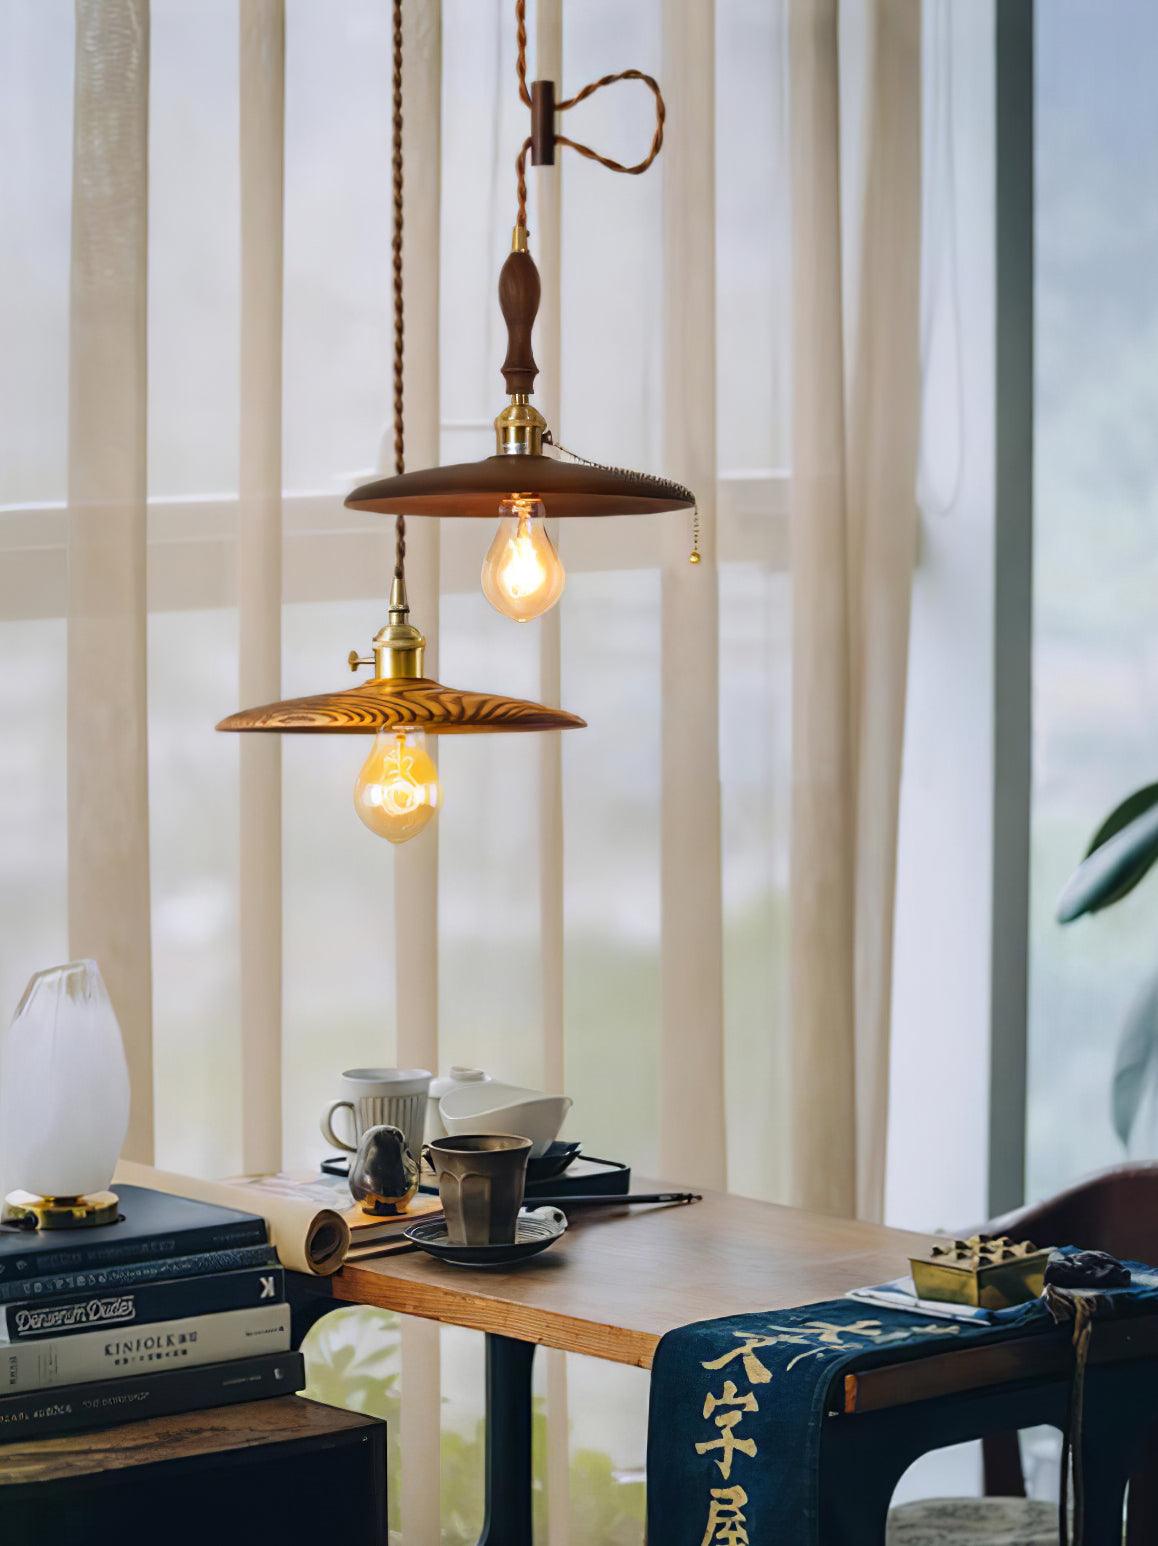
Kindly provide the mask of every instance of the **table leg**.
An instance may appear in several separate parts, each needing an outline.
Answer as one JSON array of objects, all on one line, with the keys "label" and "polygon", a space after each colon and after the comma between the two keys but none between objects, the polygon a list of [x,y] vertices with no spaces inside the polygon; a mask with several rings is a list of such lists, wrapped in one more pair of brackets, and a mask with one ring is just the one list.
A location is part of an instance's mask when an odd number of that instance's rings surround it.
[{"label": "table leg", "polygon": [[[1153,1433],[1158,1400],[1154,1393],[1155,1365],[1152,1361],[1114,1365],[1090,1371],[1087,1377],[1087,1393],[1095,1379],[1100,1388],[1096,1421],[1083,1421],[1082,1444],[1084,1486],[1083,1546],[1122,1546],[1124,1501],[1128,1480],[1146,1452]],[[1132,1535],[1138,1534],[1145,1502],[1144,1495],[1138,1499],[1138,1519],[1131,1524]]]},{"label": "table leg", "polygon": [[531,1379],[535,1344],[488,1333],[486,1340],[485,1516],[483,1530],[477,1546],[532,1546],[532,1412]]},{"label": "table leg", "polygon": [[1147,1434],[1142,1452],[1136,1459],[1130,1482],[1127,1546],[1147,1546],[1158,1539],[1158,1428],[1152,1427]]}]

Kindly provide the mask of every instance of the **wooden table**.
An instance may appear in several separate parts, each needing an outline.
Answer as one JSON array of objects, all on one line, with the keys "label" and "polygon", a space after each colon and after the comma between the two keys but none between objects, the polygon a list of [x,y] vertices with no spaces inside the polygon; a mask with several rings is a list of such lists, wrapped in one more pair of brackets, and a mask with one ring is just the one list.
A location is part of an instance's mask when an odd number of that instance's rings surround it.
[{"label": "wooden table", "polygon": [[[448,1267],[418,1253],[352,1264],[330,1279],[297,1280],[308,1302],[303,1325],[340,1303],[371,1305],[484,1332],[487,1337],[486,1521],[479,1546],[529,1546],[531,1539],[531,1366],[536,1344],[648,1368],[661,1336],[680,1325],[727,1315],[782,1309],[840,1297],[852,1287],[889,1280],[905,1271],[908,1256],[928,1249],[929,1237],[860,1222],[835,1219],[726,1194],[708,1193],[698,1205],[574,1210],[568,1232],[554,1247],[509,1272]],[[919,1378],[910,1364],[878,1369],[847,1379],[831,1416],[861,1415],[858,1436],[879,1432],[888,1449],[877,1449],[875,1464],[906,1449],[896,1410],[935,1397],[958,1397],[957,1427],[977,1423],[992,1406],[993,1395],[1034,1380],[1032,1401],[1016,1390],[1000,1411],[1011,1428],[1064,1419],[1071,1363],[1067,1330],[921,1359]],[[1157,1319],[1106,1329],[1094,1347],[1095,1360],[1135,1360],[1158,1355]],[[637,1190],[671,1190],[673,1183],[638,1180]],[[890,1483],[880,1505],[887,1510]]]},{"label": "wooden table", "polygon": [[[898,1276],[911,1252],[925,1249],[929,1238],[878,1226],[824,1217],[727,1194],[709,1193],[696,1205],[574,1210],[567,1235],[546,1252],[507,1272],[450,1268],[420,1253],[347,1267],[331,1281],[335,1298],[370,1305],[647,1369],[661,1336],[679,1325],[729,1314],[785,1308],[838,1297],[850,1288]],[[636,1181],[637,1191],[673,1190],[671,1182]]]}]

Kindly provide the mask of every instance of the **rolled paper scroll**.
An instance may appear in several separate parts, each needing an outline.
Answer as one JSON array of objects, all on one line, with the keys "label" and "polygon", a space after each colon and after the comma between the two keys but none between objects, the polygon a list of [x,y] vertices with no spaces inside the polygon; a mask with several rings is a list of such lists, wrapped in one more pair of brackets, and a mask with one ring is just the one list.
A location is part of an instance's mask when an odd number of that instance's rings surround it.
[{"label": "rolled paper scroll", "polygon": [[113,1181],[140,1187],[256,1214],[266,1220],[271,1243],[276,1247],[282,1265],[291,1270],[327,1277],[341,1267],[350,1244],[350,1230],[339,1212],[310,1200],[229,1181],[211,1181],[156,1169],[144,1164],[123,1160],[119,1161]]}]

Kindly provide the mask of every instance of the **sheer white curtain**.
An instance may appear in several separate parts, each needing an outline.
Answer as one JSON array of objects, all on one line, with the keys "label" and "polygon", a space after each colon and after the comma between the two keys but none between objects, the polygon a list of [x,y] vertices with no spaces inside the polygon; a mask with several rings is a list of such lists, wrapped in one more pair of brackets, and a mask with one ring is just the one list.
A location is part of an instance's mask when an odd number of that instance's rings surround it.
[{"label": "sheer white curtain", "polygon": [[[480,1063],[502,1077],[566,1086],[583,1146],[647,1173],[878,1212],[884,1148],[892,871],[914,518],[920,70],[917,0],[875,0],[838,40],[835,5],[788,0],[538,0],[531,53],[566,89],[628,64],[657,74],[670,108],[661,162],[644,178],[617,177],[574,156],[532,180],[531,230],[545,285],[537,342],[543,402],[562,442],[589,456],[681,477],[699,494],[704,563],[689,567],[690,522],[677,517],[566,524],[559,540],[570,583],[558,612],[524,629],[498,618],[477,591],[485,534],[473,522],[409,523],[410,599],[443,679],[563,702],[591,723],[571,738],[471,737],[440,749],[445,806],[435,827],[399,852],[373,843],[349,809],[360,750],[342,738],[232,741],[211,725],[238,704],[336,686],[383,616],[390,523],[344,510],[343,492],[380,465],[389,411],[389,3],[375,0],[12,0],[0,13],[0,170],[12,215],[0,254],[6,349],[0,364],[0,705],[6,715],[2,991],[11,1004],[32,969],[81,949],[101,959],[124,1026],[134,1077],[133,1156],[210,1174],[320,1158],[315,1113],[351,1063]],[[513,220],[513,153],[523,134],[507,0],[406,0],[407,455],[410,466],[487,454],[502,352],[494,286]],[[574,1360],[547,1363],[549,1538],[598,1541],[637,1520],[645,1377]],[[433,1539],[439,1420],[477,1482],[478,1346],[464,1334],[414,1326],[402,1338],[405,1538]],[[651,136],[648,93],[621,85],[576,110],[573,132],[631,161]],[[863,185],[836,143],[838,89],[851,57],[866,151]],[[476,1495],[453,1496],[443,1479],[443,1538],[469,1540]],[[567,1444],[585,1484],[568,1488]]]},{"label": "sheer white curtain", "polygon": [[[792,873],[794,1097],[808,1117],[796,1125],[794,1194],[804,1205],[879,1219],[884,1205],[894,900],[911,590],[917,535],[916,475],[920,403],[921,46],[919,0],[878,0],[866,7],[867,95],[861,112],[863,209],[853,214],[851,258],[842,239],[843,167],[839,10],[836,0],[791,0],[791,58],[794,320],[793,468],[794,722]],[[858,304],[850,348],[845,341],[847,273]]]},{"label": "sheer white curtain", "polygon": [[83,4],[77,11],[69,333],[68,498],[68,925],[70,955],[97,958],[119,1015],[134,1080],[127,1146],[134,1157],[150,1160],[153,1141],[152,1046],[146,664],[146,315],[149,16],[148,0],[127,0],[110,8]]}]

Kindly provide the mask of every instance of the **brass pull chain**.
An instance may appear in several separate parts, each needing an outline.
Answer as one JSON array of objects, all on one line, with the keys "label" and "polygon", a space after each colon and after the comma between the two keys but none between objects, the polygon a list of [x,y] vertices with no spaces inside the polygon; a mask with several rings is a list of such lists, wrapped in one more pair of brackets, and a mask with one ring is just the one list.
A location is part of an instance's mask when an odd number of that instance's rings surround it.
[{"label": "brass pull chain", "polygon": [[[691,490],[666,478],[661,478],[632,469],[621,468],[593,460],[571,450],[563,445],[555,439],[550,429],[543,432],[542,443],[549,446],[562,457],[579,464],[598,470],[614,473],[618,476],[629,479],[642,479],[646,478],[650,481],[663,483],[674,497],[694,504],[695,497]],[[698,512],[696,518],[698,523]]]}]

